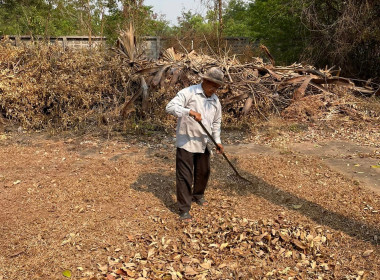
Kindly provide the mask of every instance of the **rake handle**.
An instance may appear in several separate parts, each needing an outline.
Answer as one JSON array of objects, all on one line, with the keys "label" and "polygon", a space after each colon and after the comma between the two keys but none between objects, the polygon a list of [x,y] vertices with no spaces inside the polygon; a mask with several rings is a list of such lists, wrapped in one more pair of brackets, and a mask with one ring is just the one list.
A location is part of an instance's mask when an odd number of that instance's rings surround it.
[{"label": "rake handle", "polygon": [[[212,141],[215,145],[217,149],[219,149],[218,145],[215,140],[212,136],[208,131],[201,121],[197,121],[205,132],[206,132],[207,135]],[[242,177],[238,172],[234,166],[227,157],[225,153],[223,151],[222,153],[223,157],[224,157],[234,171],[238,177]]]}]

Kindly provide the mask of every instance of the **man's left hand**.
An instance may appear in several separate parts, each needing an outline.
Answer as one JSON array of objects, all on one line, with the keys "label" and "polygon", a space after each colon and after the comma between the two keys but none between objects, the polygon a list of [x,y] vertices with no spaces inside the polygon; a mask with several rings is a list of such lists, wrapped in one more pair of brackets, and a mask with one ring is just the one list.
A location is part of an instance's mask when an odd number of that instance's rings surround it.
[{"label": "man's left hand", "polygon": [[221,153],[220,154],[224,153],[224,148],[222,144],[217,144],[217,150],[216,148],[217,153]]}]

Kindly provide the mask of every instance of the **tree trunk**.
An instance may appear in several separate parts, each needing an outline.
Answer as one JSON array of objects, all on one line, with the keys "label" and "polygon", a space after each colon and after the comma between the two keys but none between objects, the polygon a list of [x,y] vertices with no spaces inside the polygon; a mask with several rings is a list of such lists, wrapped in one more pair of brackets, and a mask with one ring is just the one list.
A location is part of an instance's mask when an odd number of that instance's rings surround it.
[{"label": "tree trunk", "polygon": [[222,10],[222,0],[218,0],[218,11],[219,23],[219,27],[222,32],[223,29],[223,25]]},{"label": "tree trunk", "polygon": [[91,37],[92,35],[92,28],[91,17],[91,13],[90,0],[88,0],[88,12],[87,10],[88,14],[88,24],[89,40],[89,46],[91,49],[92,43]]}]

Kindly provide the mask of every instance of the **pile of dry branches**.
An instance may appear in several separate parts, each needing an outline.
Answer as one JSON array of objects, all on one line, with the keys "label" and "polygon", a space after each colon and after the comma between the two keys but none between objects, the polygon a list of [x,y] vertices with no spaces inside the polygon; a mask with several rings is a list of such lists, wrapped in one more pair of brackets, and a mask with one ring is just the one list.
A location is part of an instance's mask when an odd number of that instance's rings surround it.
[{"label": "pile of dry branches", "polygon": [[[227,85],[218,92],[225,114],[225,119],[230,122],[251,116],[266,119],[271,115],[276,114],[288,119],[305,120],[314,120],[322,118],[330,118],[334,115],[348,115],[354,119],[360,119],[379,118],[379,103],[371,108],[362,108],[356,103],[362,103],[359,97],[371,97],[375,99],[380,93],[380,85],[367,81],[354,80],[340,77],[335,75],[333,69],[318,70],[311,66],[298,64],[294,64],[286,67],[275,67],[274,59],[263,45],[263,48],[272,62],[265,64],[261,58],[253,58],[251,63],[242,64],[234,57],[213,58],[206,55],[201,55],[193,51],[187,55],[177,53],[171,48],[164,51],[160,61],[139,66],[139,70],[134,72],[134,78],[140,85],[140,89],[124,106],[121,114],[125,116],[135,100],[142,96],[142,111],[149,111],[153,104],[148,104],[152,100],[150,94],[161,92],[161,96],[172,98],[179,89],[201,82],[198,74],[206,72],[209,67],[217,66],[224,70]],[[155,108],[157,103],[153,103]]]},{"label": "pile of dry branches", "polygon": [[332,119],[343,115],[355,120],[372,119],[379,119],[379,102],[362,102],[362,98],[378,99],[380,86],[370,81],[358,81],[340,77],[332,69],[318,70],[311,66],[296,64],[285,67],[274,66],[274,60],[267,49],[263,47],[272,63],[264,63],[263,58],[253,58],[250,63],[242,64],[234,57],[210,57],[193,51],[187,54],[176,53],[172,47],[164,51],[160,60],[153,62],[141,59],[139,49],[135,47],[134,37],[127,32],[119,40],[117,47],[113,52],[97,50],[64,51],[54,46],[38,46],[30,48],[17,48],[4,41],[0,45],[0,118],[12,120],[26,127],[39,129],[49,127],[60,129],[76,128],[91,125],[107,124],[116,127],[126,120],[147,119],[153,123],[166,125],[174,120],[166,115],[164,108],[166,104],[182,88],[201,82],[199,74],[214,66],[220,67],[225,73],[226,85],[218,91],[224,112],[224,124],[232,123],[253,118],[267,119],[273,114],[289,119],[302,120]]}]

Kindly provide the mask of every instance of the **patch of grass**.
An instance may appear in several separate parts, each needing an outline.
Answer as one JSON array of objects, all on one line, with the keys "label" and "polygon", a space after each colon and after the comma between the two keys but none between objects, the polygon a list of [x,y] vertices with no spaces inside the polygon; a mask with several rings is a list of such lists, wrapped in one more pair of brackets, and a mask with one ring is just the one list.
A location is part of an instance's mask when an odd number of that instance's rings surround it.
[{"label": "patch of grass", "polygon": [[288,149],[283,149],[280,151],[280,155],[290,155],[294,153],[290,150]]},{"label": "patch of grass", "polygon": [[135,120],[129,119],[124,122],[123,129],[125,133],[130,133],[138,135],[152,135],[156,132],[165,132],[167,131],[167,127],[163,124],[159,122],[155,122],[149,119],[143,120]]},{"label": "patch of grass", "polygon": [[308,125],[307,124],[299,123],[293,123],[288,126],[288,130],[295,133],[299,133],[305,131],[309,130],[308,129]]}]

